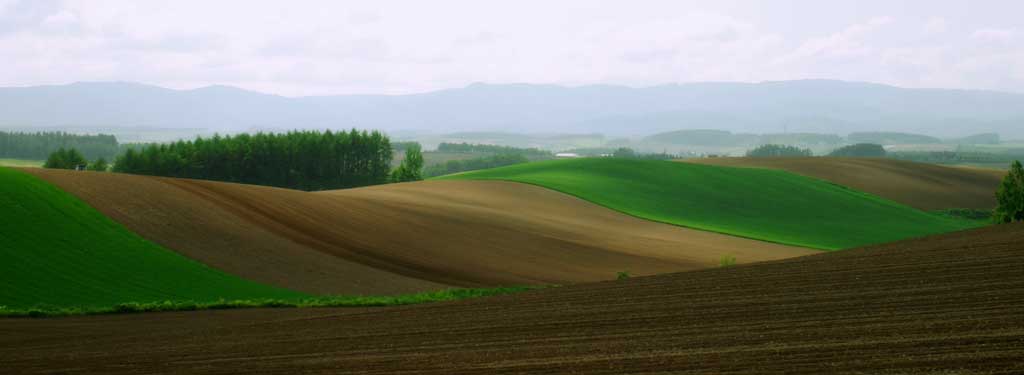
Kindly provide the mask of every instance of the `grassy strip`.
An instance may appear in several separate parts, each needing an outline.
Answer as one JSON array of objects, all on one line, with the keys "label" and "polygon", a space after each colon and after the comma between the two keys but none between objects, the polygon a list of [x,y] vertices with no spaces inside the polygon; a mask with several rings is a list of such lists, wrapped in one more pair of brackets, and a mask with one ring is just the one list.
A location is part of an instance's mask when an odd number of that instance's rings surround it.
[{"label": "grassy strip", "polygon": [[395,296],[328,296],[289,300],[283,299],[220,300],[213,302],[175,301],[145,302],[146,303],[132,302],[122,303],[109,307],[52,307],[42,306],[23,309],[9,309],[5,306],[0,306],[0,317],[29,317],[34,318],[129,313],[236,309],[241,308],[304,308],[327,307],[366,307],[393,306],[446,301],[510,294],[540,288],[535,286],[516,286],[514,287],[462,289],[454,289]]}]

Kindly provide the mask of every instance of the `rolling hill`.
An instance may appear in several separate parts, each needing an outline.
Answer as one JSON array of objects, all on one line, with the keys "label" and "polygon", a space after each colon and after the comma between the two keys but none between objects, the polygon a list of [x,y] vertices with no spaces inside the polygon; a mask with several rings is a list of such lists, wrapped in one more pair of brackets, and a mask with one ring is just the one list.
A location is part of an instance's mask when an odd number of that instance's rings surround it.
[{"label": "rolling hill", "polygon": [[0,225],[3,229],[0,233],[0,305],[12,309],[40,306],[56,307],[111,306],[119,303],[179,300],[203,302],[224,299],[243,299],[266,298],[284,299],[303,297],[303,294],[263,285],[218,271],[159,246],[136,235],[71,195],[34,176],[8,168],[0,167]]},{"label": "rolling hill", "polygon": [[434,374],[672,373],[853,374],[1014,374],[1024,372],[1024,271],[1024,222],[864,248],[757,264],[553,288],[499,297],[385,309],[317,309],[213,311],[28,320],[0,319],[0,361],[9,372],[39,373],[72,368],[75,372],[108,374],[165,372],[186,373],[313,373],[336,372]]},{"label": "rolling hill", "polygon": [[529,284],[562,284],[612,279],[620,270],[640,275],[715,267],[722,255],[732,255],[741,263],[776,259],[816,253],[810,250],[677,227],[634,218],[558,192],[524,184],[496,181],[429,181],[314,193],[249,185],[120,174],[41,169],[23,169],[64,189],[143,237],[217,269],[263,283],[315,294],[395,294],[440,289],[448,287],[503,286]]},{"label": "rolling hill", "polygon": [[977,168],[952,167],[880,158],[849,158],[815,157],[811,158],[699,158],[682,160],[687,162],[721,166],[766,168],[782,170],[828,181],[866,192],[913,207],[924,210],[933,210],[955,208],[993,209],[996,205],[995,192],[1006,172]]},{"label": "rolling hill", "polygon": [[859,246],[970,228],[977,224],[931,214],[868,194],[823,181],[777,170],[746,168],[735,168],[671,162],[602,158],[536,162],[441,177],[448,180],[506,180],[532,184],[560,191],[641,218],[738,236],[799,246],[830,250]]}]

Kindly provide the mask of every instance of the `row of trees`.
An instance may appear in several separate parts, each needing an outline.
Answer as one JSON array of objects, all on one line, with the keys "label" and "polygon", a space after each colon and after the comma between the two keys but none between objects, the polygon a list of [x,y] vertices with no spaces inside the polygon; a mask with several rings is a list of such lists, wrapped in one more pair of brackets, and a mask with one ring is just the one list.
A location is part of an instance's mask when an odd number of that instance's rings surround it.
[{"label": "row of trees", "polygon": [[438,145],[437,151],[441,152],[464,153],[479,153],[502,154],[519,154],[533,158],[548,158],[552,157],[551,152],[535,148],[521,148],[506,146],[480,144],[458,143],[451,143],[443,142]]},{"label": "row of trees", "polygon": [[878,144],[866,143],[859,143],[856,144],[845,146],[832,151],[828,156],[839,157],[883,157],[887,155],[887,153],[883,146]]},{"label": "row of trees", "polygon": [[244,134],[206,138],[199,137],[192,141],[182,141],[166,144],[152,144],[130,149],[117,157],[114,166],[115,172],[213,180],[274,186],[308,191],[347,188],[386,183],[391,180],[390,165],[393,152],[388,137],[377,131],[369,132],[353,130],[345,132],[294,131],[282,134],[258,133],[254,135]]},{"label": "row of trees", "polygon": [[111,158],[117,155],[119,145],[117,139],[112,135],[80,135],[63,132],[38,132],[34,133],[14,132],[0,132],[0,158],[13,158],[18,159],[41,160],[46,158],[52,153],[60,148],[76,150],[88,159]]},{"label": "row of trees", "polygon": [[799,157],[812,156],[811,150],[794,146],[773,144],[766,144],[757,147],[751,150],[747,151],[746,156],[749,157]]},{"label": "row of trees", "polygon": [[500,154],[496,155],[478,158],[461,160],[450,160],[443,164],[439,164],[428,166],[422,174],[426,177],[433,177],[450,174],[468,171],[486,169],[529,162],[528,158],[521,154]]}]

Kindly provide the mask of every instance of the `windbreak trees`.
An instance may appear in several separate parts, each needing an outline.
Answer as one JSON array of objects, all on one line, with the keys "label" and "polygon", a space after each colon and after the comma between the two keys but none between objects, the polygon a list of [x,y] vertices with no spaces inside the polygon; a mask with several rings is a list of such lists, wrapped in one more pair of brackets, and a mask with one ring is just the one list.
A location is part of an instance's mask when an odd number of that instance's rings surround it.
[{"label": "windbreak trees", "polygon": [[138,174],[213,180],[281,187],[311,191],[347,188],[388,183],[392,151],[389,138],[378,131],[371,132],[354,130],[346,132],[295,131],[282,134],[263,133],[213,137],[155,145],[146,145],[138,149],[128,149],[115,160],[113,171]]}]

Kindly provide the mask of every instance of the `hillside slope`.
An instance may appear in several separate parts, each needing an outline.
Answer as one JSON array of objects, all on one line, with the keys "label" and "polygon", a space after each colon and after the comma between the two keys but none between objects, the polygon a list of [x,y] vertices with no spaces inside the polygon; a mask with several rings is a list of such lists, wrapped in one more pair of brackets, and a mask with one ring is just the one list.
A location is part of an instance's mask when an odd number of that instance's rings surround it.
[{"label": "hillside slope", "polygon": [[849,158],[816,157],[812,158],[700,158],[682,160],[688,162],[721,166],[766,168],[777,169],[825,180],[869,193],[923,210],[933,210],[953,208],[991,209],[996,206],[994,193],[1006,172],[977,168],[960,168],[880,158]]},{"label": "hillside slope", "polygon": [[37,320],[0,320],[0,364],[16,372],[36,373],[70,368],[89,373],[181,372],[186,373],[308,373],[331,372],[453,374],[655,373],[918,374],[1014,374],[1024,372],[1024,245],[1024,224],[1014,224],[864,248],[758,264],[546,289],[513,295],[448,303],[370,310],[309,309],[202,312]]},{"label": "hillside slope", "polygon": [[220,299],[295,298],[301,294],[254,283],[207,267],[141,238],[69,194],[33,176],[8,168],[0,167],[0,258],[0,305],[13,309],[37,306],[68,307],[94,306],[107,307],[126,302],[149,302],[171,300],[216,301]]},{"label": "hillside slope", "polygon": [[586,158],[531,163],[440,177],[451,180],[505,180],[534,184],[570,194],[601,205],[642,218],[694,228],[780,243],[830,250],[859,246],[964,229],[978,224],[930,214],[864,193],[818,180],[782,171],[750,168],[734,168],[662,161],[603,158]]},{"label": "hillside slope", "polygon": [[430,181],[315,193],[248,185],[118,174],[38,169],[24,169],[67,190],[147,239],[218,269],[269,284],[312,293],[353,294],[390,294],[439,289],[451,286],[480,286],[534,284],[561,284],[611,279],[621,270],[637,275],[716,267],[721,256],[729,253],[742,263],[805,255],[815,251],[687,229],[638,219],[557,192],[523,184],[492,181]]}]

